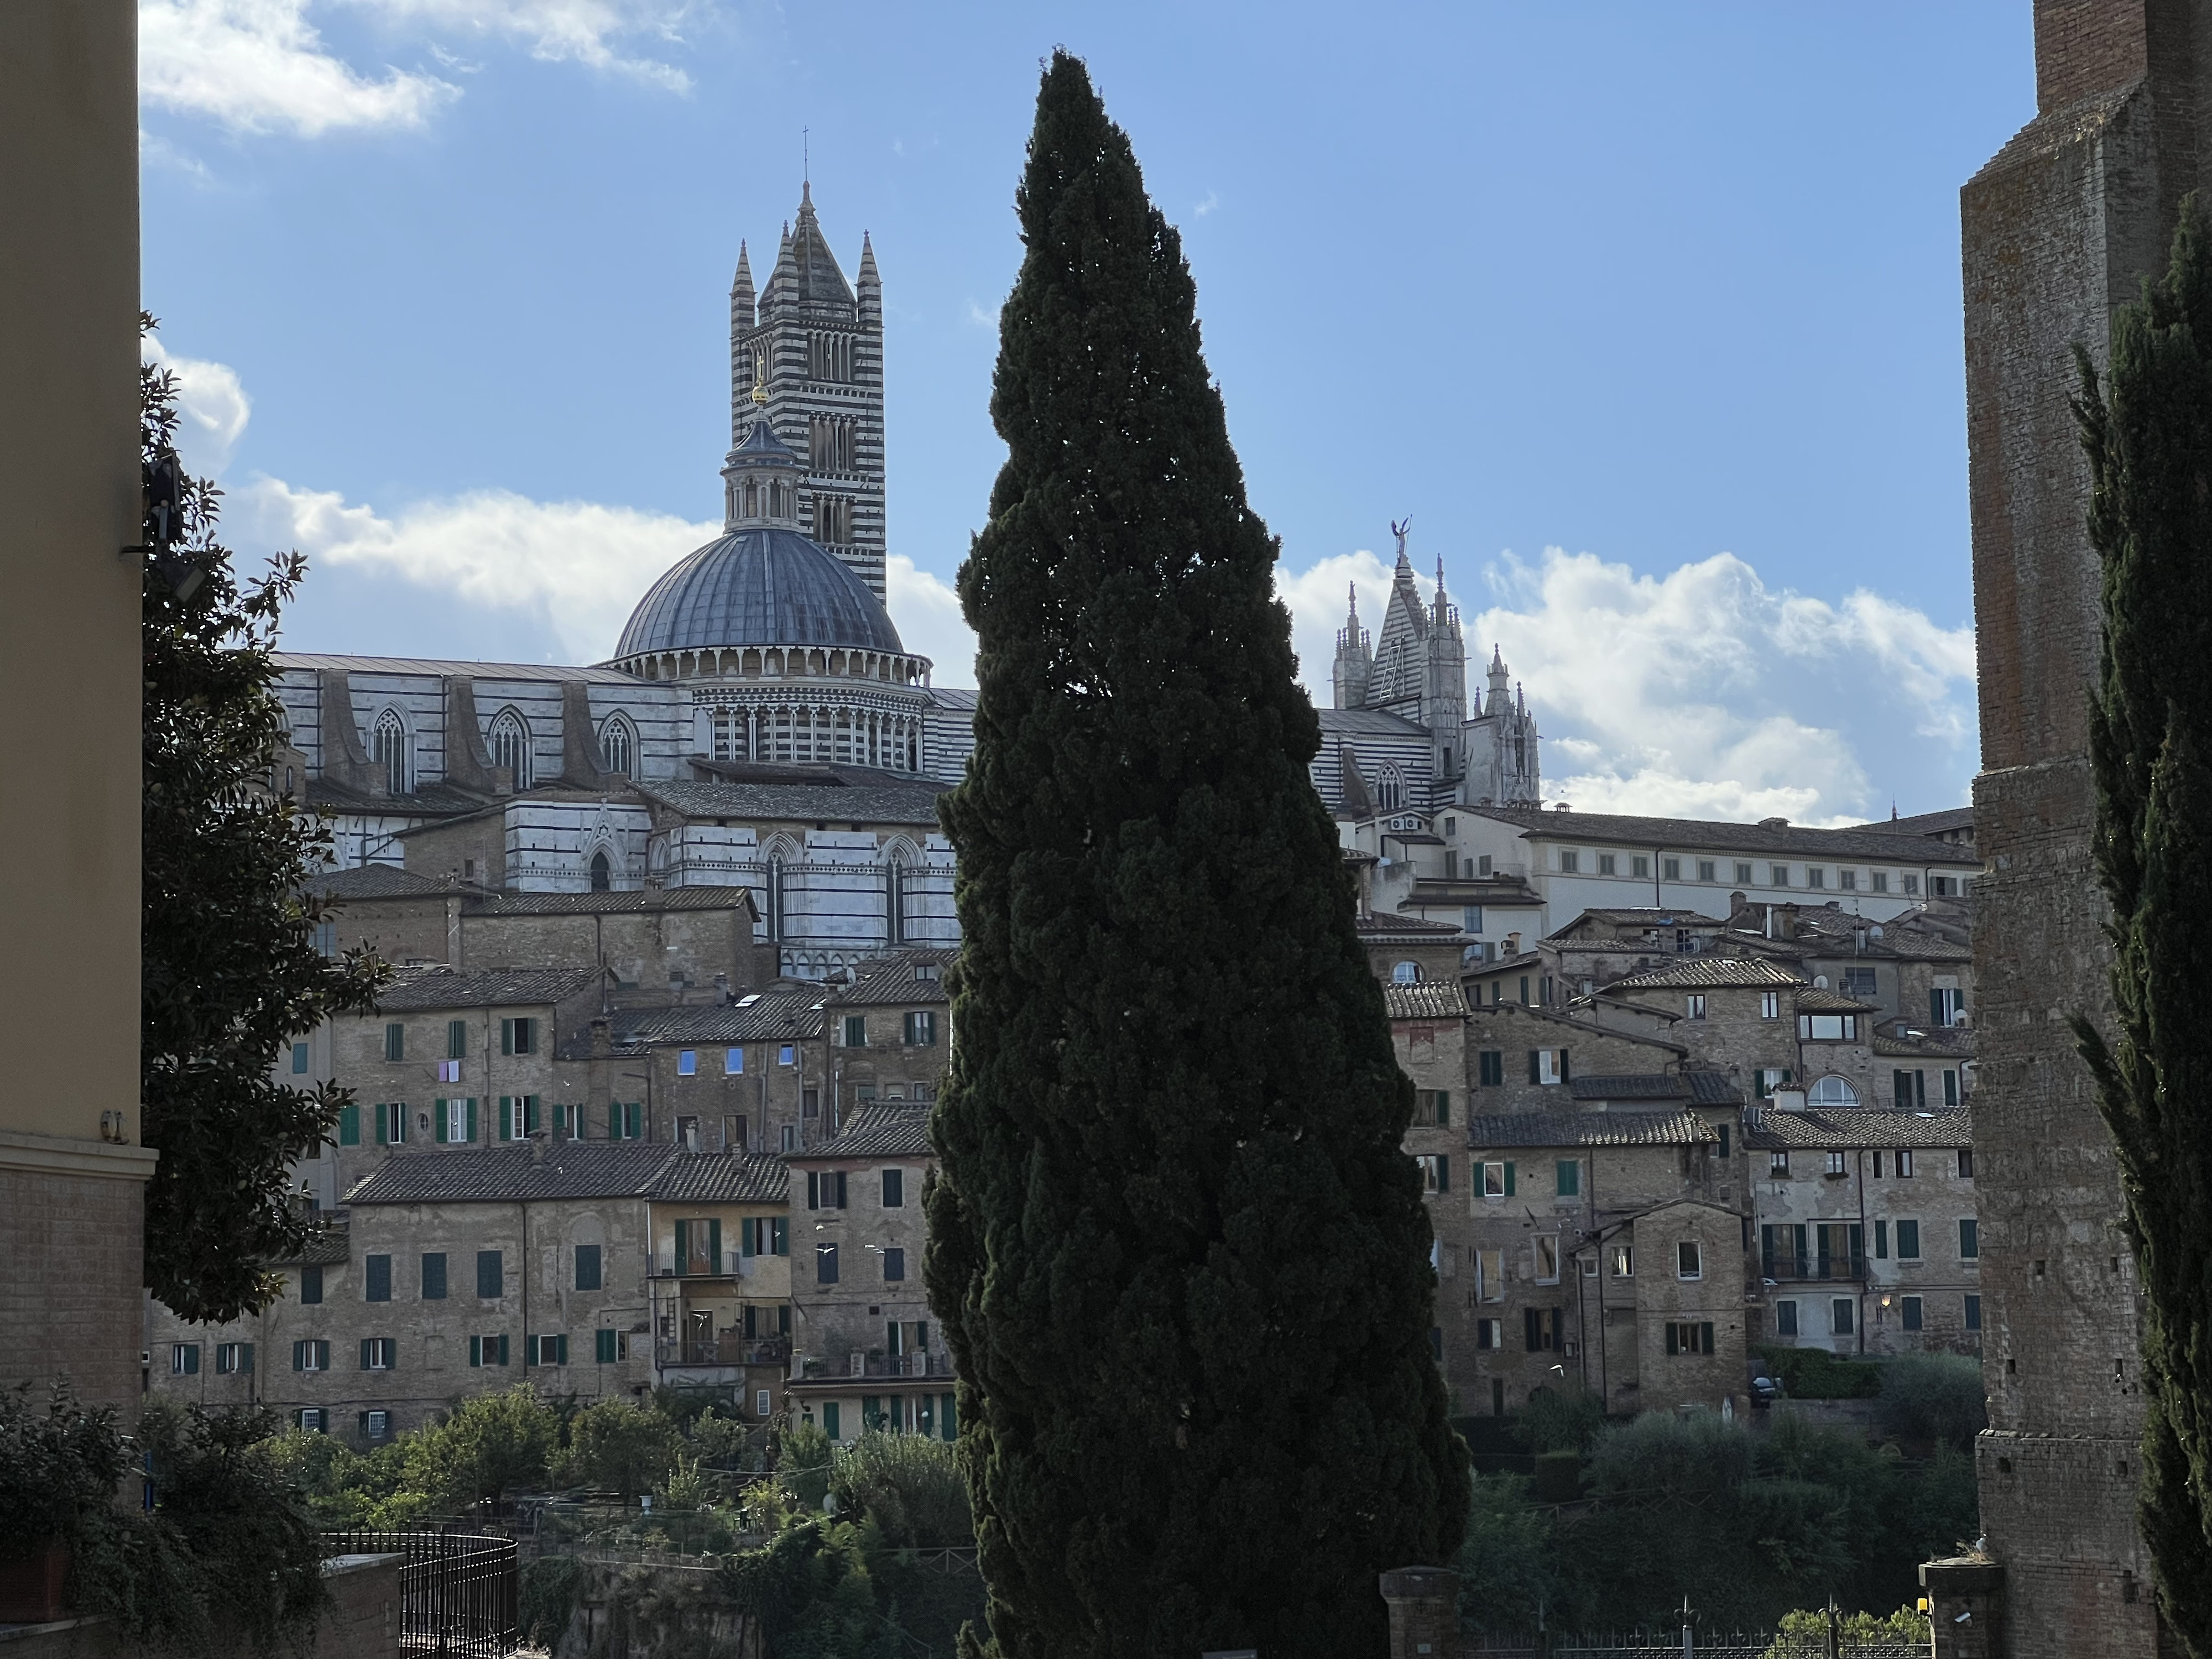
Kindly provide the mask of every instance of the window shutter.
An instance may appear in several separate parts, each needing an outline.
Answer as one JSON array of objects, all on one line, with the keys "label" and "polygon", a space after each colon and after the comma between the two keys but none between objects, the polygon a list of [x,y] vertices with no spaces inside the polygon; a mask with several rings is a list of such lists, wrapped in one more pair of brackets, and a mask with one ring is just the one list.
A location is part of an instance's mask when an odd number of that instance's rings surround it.
[{"label": "window shutter", "polygon": [[819,1173],[810,1170],[807,1173],[807,1207],[811,1210],[819,1209]]},{"label": "window shutter", "polygon": [[375,1143],[380,1146],[388,1144],[389,1139],[389,1115],[391,1109],[388,1104],[379,1103],[374,1106]]},{"label": "window shutter", "polygon": [[1540,1317],[1538,1310],[1534,1308],[1524,1309],[1524,1336],[1527,1350],[1531,1352],[1539,1352],[1540,1347]]},{"label": "window shutter", "polygon": [[449,1102],[441,1099],[434,1102],[434,1139],[442,1145],[449,1140]]},{"label": "window shutter", "polygon": [[478,1133],[477,1101],[473,1097],[465,1101],[465,1140],[472,1145],[477,1140]]},{"label": "window shutter", "polygon": [[360,1342],[360,1353],[359,1368],[365,1370],[371,1367],[373,1339],[362,1339]]},{"label": "window shutter", "polygon": [[512,1132],[513,1097],[500,1097],[497,1103],[497,1139],[504,1143],[514,1138]]},{"label": "window shutter", "polygon": [[1863,1259],[1865,1252],[1864,1229],[1863,1224],[1852,1224],[1849,1230],[1849,1246],[1855,1273],[1858,1262]]},{"label": "window shutter", "polygon": [[555,1338],[556,1355],[556,1364],[564,1365],[568,1363],[568,1348],[566,1334],[562,1333]]},{"label": "window shutter", "polygon": [[469,1340],[469,1364],[472,1367],[481,1367],[483,1362],[482,1349],[483,1346],[483,1338],[473,1335]]},{"label": "window shutter", "polygon": [[360,1142],[360,1115],[358,1103],[353,1103],[342,1107],[338,1121],[339,1142],[341,1146],[357,1146]]},{"label": "window shutter", "polygon": [[1670,1321],[1665,1326],[1665,1352],[1671,1357],[1680,1352],[1680,1328]]},{"label": "window shutter", "polygon": [[514,1052],[514,1021],[511,1018],[503,1018],[501,1022],[501,1054],[512,1056]]},{"label": "window shutter", "polygon": [[1558,1073],[1559,1081],[1563,1085],[1571,1082],[1570,1052],[1566,1048],[1563,1048],[1558,1051]]},{"label": "window shutter", "polygon": [[239,1358],[238,1370],[244,1374],[252,1374],[254,1370],[254,1345],[251,1342],[240,1344],[238,1347]]},{"label": "window shutter", "polygon": [[848,1171],[840,1170],[836,1173],[836,1206],[841,1209],[848,1207]]},{"label": "window shutter", "polygon": [[675,1224],[674,1271],[679,1276],[688,1273],[690,1222],[679,1219]]},{"label": "window shutter", "polygon": [[720,1223],[718,1218],[708,1221],[710,1265],[709,1272],[719,1274],[722,1271],[723,1262],[720,1232]]},{"label": "window shutter", "polygon": [[1796,1224],[1792,1228],[1796,1259],[1799,1265],[1799,1273],[1803,1273],[1803,1263],[1807,1261],[1808,1255],[1808,1227],[1806,1224]]},{"label": "window shutter", "polygon": [[1449,1192],[1450,1188],[1449,1176],[1450,1159],[1449,1154],[1437,1154],[1437,1190],[1441,1193]]},{"label": "window shutter", "polygon": [[624,1115],[625,1139],[641,1139],[642,1133],[641,1115],[642,1108],[641,1103],[629,1103],[625,1106]]},{"label": "window shutter", "polygon": [[1540,1051],[1531,1049],[1528,1056],[1528,1082],[1533,1085],[1540,1083]]},{"label": "window shutter", "polygon": [[1516,1194],[1516,1164],[1509,1160],[1504,1166],[1504,1195],[1510,1197]]},{"label": "window shutter", "polygon": [[1441,1127],[1449,1127],[1450,1120],[1450,1094],[1448,1090],[1436,1091],[1435,1099],[1437,1123]]},{"label": "window shutter", "polygon": [[1887,1260],[1888,1255],[1888,1223],[1885,1220],[1878,1219],[1874,1223],[1875,1235],[1875,1255],[1876,1260]]},{"label": "window shutter", "polygon": [[773,1254],[781,1256],[787,1256],[789,1253],[787,1218],[776,1218],[772,1220],[773,1239]]},{"label": "window shutter", "polygon": [[507,1334],[502,1334],[496,1338],[498,1366],[506,1367],[509,1362],[509,1340]]},{"label": "window shutter", "polygon": [[1714,1353],[1714,1342],[1713,1326],[1710,1322],[1700,1322],[1698,1328],[1699,1352],[1706,1356]]}]

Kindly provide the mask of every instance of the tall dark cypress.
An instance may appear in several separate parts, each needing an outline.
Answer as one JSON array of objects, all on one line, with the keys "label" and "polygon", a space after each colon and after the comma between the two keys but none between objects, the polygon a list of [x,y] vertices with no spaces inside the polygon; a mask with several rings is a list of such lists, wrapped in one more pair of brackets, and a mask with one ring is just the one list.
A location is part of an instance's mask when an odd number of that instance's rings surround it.
[{"label": "tall dark cypress", "polygon": [[992,414],[1010,453],[958,586],[980,646],[975,757],[943,814],[958,853],[963,950],[955,982],[957,1046],[934,1127],[941,1170],[928,1197],[928,1288],[960,1371],[961,1454],[974,1498],[994,1644],[1005,1659],[1146,1659],[1255,1644],[1270,1659],[1382,1652],[1380,1570],[1449,1559],[1460,1538],[1470,1480],[1431,1350],[1431,1231],[1403,1136],[1413,1103],[1353,923],[1353,893],[1333,825],[1306,773],[1320,739],[1271,581],[1278,546],[1252,509],[1206,368],[1180,237],[1148,200],[1127,135],[1108,119],[1081,61],[1060,52],[1045,71],[1018,210],[1027,254],[1004,313]]},{"label": "tall dark cypress", "polygon": [[2113,1032],[2109,1040],[2085,1018],[2075,1021],[2082,1054],[2095,1073],[2122,1174],[2127,1225],[2144,1296],[2142,1374],[2147,1413],[2138,1510],[2167,1622],[2197,1659],[2212,1659],[2212,239],[2193,198],[2185,204],[2166,275],[2113,317],[2110,374],[2102,390],[2086,353],[2079,359],[2084,389],[2075,405],[2094,477],[2088,533],[2102,565],[2103,653],[2090,722],[2090,750],[2098,797],[2095,854],[2112,913]]}]

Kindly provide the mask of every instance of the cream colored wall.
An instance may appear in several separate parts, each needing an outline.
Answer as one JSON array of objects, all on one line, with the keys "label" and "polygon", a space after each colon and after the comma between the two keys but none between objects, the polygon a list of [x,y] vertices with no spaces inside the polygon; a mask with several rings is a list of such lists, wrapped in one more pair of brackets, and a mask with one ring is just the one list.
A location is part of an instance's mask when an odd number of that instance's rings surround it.
[{"label": "cream colored wall", "polygon": [[7,710],[5,774],[38,795],[0,816],[0,994],[21,1030],[82,1032],[87,1040],[26,1044],[0,1088],[0,1130],[99,1139],[102,1111],[122,1111],[125,1140],[137,1139],[137,981],[139,957],[139,566],[118,550],[138,541],[139,472],[137,441],[139,273],[135,0],[10,0],[0,8],[0,705]]}]

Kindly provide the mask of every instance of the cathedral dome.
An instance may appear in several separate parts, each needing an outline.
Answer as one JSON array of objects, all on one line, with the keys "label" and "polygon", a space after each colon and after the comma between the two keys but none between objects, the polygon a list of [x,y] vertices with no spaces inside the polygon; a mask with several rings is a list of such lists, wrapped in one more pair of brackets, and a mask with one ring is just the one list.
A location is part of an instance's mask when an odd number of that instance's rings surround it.
[{"label": "cathedral dome", "polygon": [[760,646],[816,646],[902,653],[902,643],[885,609],[863,580],[832,554],[795,528],[770,523],[738,526],[684,559],[656,581],[633,611],[614,654],[617,659],[667,651]]}]

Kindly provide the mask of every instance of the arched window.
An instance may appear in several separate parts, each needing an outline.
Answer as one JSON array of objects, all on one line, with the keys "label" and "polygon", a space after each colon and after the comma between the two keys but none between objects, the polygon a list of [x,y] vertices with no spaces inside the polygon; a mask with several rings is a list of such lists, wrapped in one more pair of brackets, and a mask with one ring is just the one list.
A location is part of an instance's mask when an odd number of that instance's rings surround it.
[{"label": "arched window", "polygon": [[387,791],[394,794],[407,793],[411,769],[411,744],[404,725],[396,710],[387,708],[380,715],[373,729],[372,750],[374,762],[384,769]]},{"label": "arched window", "polygon": [[590,862],[590,885],[592,891],[609,891],[611,887],[611,865],[606,852],[603,849],[594,853]]},{"label": "arched window", "polygon": [[489,746],[494,766],[511,772],[514,788],[520,791],[532,787],[532,750],[527,725],[519,712],[512,708],[502,711],[492,723]]},{"label": "arched window", "polygon": [[1411,984],[1419,982],[1422,978],[1422,973],[1419,964],[1412,961],[1401,961],[1393,965],[1391,978],[1395,984]]},{"label": "arched window", "polygon": [[1808,1093],[1808,1104],[1817,1107],[1855,1107],[1860,1103],[1859,1097],[1850,1084],[1840,1076],[1832,1074],[1820,1079]]},{"label": "arched window", "polygon": [[603,769],[610,772],[628,775],[632,773],[635,756],[635,739],[628,721],[618,714],[608,718],[601,726],[600,745]]},{"label": "arched window", "polygon": [[1377,782],[1376,799],[1379,810],[1386,813],[1398,811],[1404,805],[1404,788],[1402,777],[1395,765],[1388,765],[1382,770]]}]

